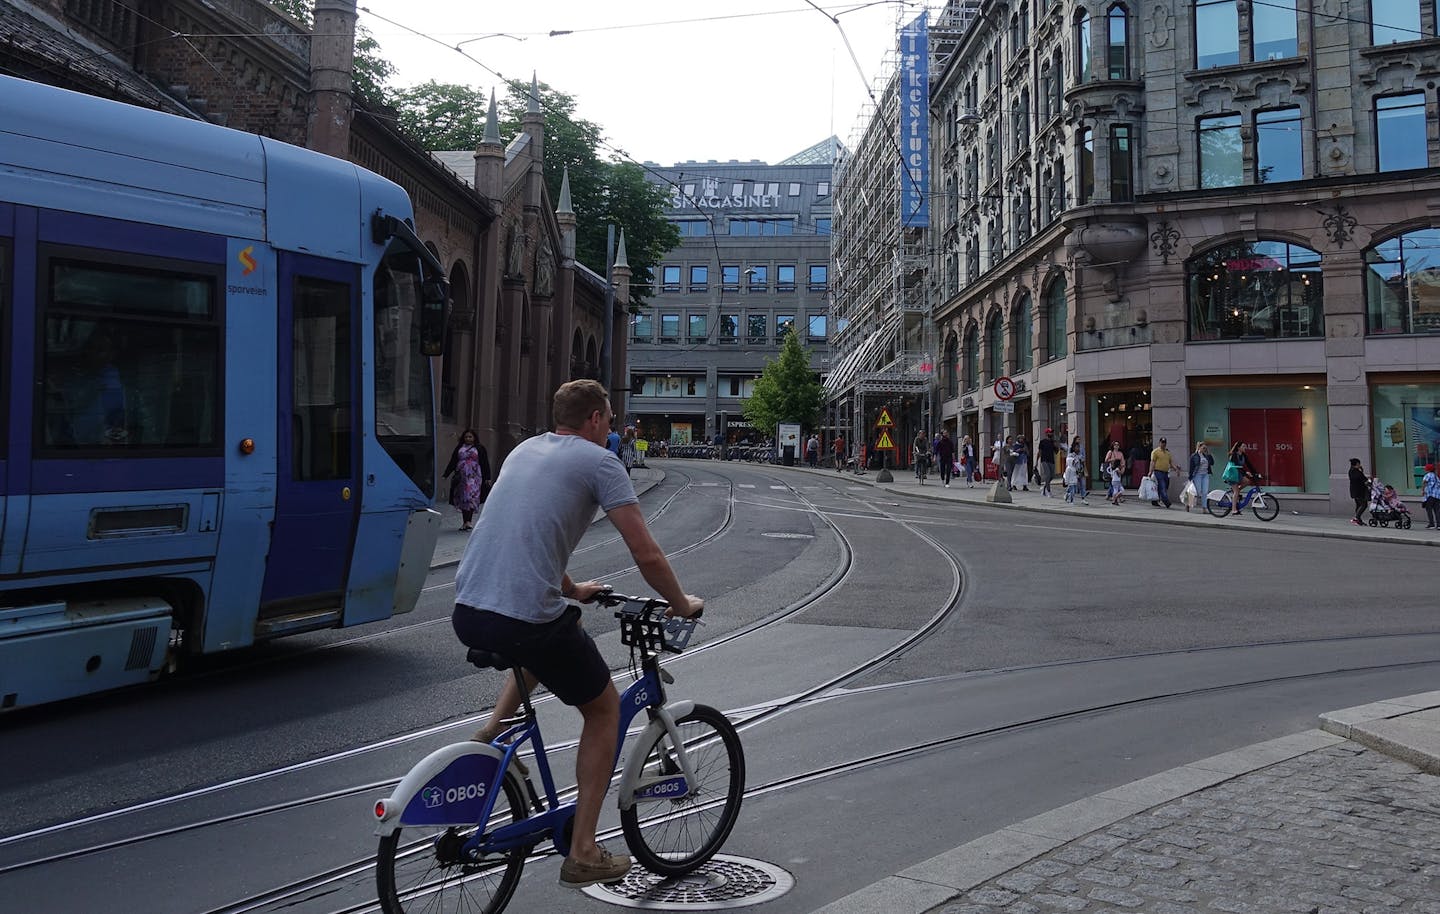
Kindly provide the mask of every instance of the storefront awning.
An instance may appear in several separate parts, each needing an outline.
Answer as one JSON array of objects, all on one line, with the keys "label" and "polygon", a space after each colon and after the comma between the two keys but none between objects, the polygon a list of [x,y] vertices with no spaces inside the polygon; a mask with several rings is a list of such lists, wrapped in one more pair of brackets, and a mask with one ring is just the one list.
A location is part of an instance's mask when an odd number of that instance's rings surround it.
[{"label": "storefront awning", "polygon": [[839,394],[852,384],[857,374],[873,364],[874,358],[883,345],[884,340],[892,334],[902,316],[900,312],[896,312],[849,354],[842,361],[825,379],[826,396],[833,397]]}]

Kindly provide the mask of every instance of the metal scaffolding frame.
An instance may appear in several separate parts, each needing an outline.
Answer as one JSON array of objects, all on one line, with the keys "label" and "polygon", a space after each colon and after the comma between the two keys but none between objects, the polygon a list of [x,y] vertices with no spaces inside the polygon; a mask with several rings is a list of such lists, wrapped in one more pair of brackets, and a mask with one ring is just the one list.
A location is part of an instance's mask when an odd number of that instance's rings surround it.
[{"label": "metal scaffolding frame", "polygon": [[[920,405],[919,427],[932,434],[936,423],[936,365],[940,354],[929,283],[930,229],[901,227],[901,185],[909,176],[901,167],[900,32],[913,12],[897,7],[896,47],[888,54],[872,97],[879,101],[863,109],[847,151],[835,165],[831,313],[833,370],[825,383],[831,424],[848,432],[852,443],[867,439],[866,406],[878,399],[911,398]],[[949,0],[929,28],[930,73],[938,75],[978,10],[977,0]]]}]

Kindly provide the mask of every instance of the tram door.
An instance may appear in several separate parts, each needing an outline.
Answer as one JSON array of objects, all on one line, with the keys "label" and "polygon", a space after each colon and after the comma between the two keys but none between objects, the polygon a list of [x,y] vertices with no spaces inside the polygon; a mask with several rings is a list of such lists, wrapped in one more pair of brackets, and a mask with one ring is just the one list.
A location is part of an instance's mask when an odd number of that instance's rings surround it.
[{"label": "tram door", "polygon": [[276,511],[262,592],[261,618],[341,607],[360,506],[360,446],[361,386],[359,380],[361,330],[358,319],[358,267],[280,251],[278,264],[277,435],[278,445]]}]

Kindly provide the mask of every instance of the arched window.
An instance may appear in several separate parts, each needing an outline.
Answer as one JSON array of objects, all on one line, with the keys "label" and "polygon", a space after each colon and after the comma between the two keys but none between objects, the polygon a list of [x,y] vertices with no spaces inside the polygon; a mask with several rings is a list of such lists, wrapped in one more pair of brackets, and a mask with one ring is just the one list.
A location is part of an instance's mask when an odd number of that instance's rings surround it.
[{"label": "arched window", "polygon": [[1017,374],[1030,371],[1033,367],[1032,332],[1032,302],[1029,292],[1023,294],[1012,310],[1011,319],[1012,344],[1014,351],[1014,370]]},{"label": "arched window", "polygon": [[987,322],[986,331],[986,376],[989,381],[995,379],[1005,374],[1004,363],[1004,356],[1003,315],[997,308],[991,315]]},{"label": "arched window", "polygon": [[957,396],[959,392],[959,341],[957,336],[952,332],[946,340],[942,370],[942,385],[946,396],[952,398]]},{"label": "arched window", "polygon": [[1367,331],[1372,334],[1419,333],[1440,330],[1440,297],[1435,293],[1440,281],[1440,268],[1434,252],[1440,251],[1440,229],[1422,229],[1389,239],[1365,251],[1366,277]]},{"label": "arched window", "polygon": [[1076,84],[1088,82],[1092,79],[1091,66],[1091,23],[1088,11],[1081,10],[1076,17],[1074,29],[1075,46]]},{"label": "arched window", "polygon": [[1063,276],[1055,279],[1045,293],[1043,321],[1046,335],[1046,352],[1047,360],[1053,360],[1065,357],[1067,353],[1067,328],[1066,283]]},{"label": "arched window", "polygon": [[972,323],[966,331],[963,356],[964,390],[973,390],[979,387],[979,352],[978,329],[976,325]]},{"label": "arched window", "polygon": [[1063,111],[1064,105],[1063,97],[1065,89],[1063,61],[1061,49],[1057,48],[1054,54],[1052,71],[1055,76],[1051,84],[1052,94],[1052,115],[1058,115]]},{"label": "arched window", "polygon": [[1198,254],[1186,263],[1190,340],[1292,338],[1322,336],[1324,331],[1321,255],[1313,250],[1281,241],[1255,241],[1221,245]]},{"label": "arched window", "polygon": [[1128,52],[1128,13],[1122,5],[1110,8],[1107,18],[1107,58],[1108,78],[1114,80],[1129,79]]}]

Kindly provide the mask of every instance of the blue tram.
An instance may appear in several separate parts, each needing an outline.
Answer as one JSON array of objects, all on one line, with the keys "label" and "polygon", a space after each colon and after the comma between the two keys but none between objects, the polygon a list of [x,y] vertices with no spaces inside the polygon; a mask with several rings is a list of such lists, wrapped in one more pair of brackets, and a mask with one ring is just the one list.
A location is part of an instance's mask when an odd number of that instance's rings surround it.
[{"label": "blue tram", "polygon": [[429,358],[439,352],[447,294],[441,266],[413,232],[411,203],[401,187],[352,164],[262,137],[0,76],[0,711],[147,681],[184,656],[229,650],[285,634],[380,620],[414,608],[437,537],[435,423]]}]

